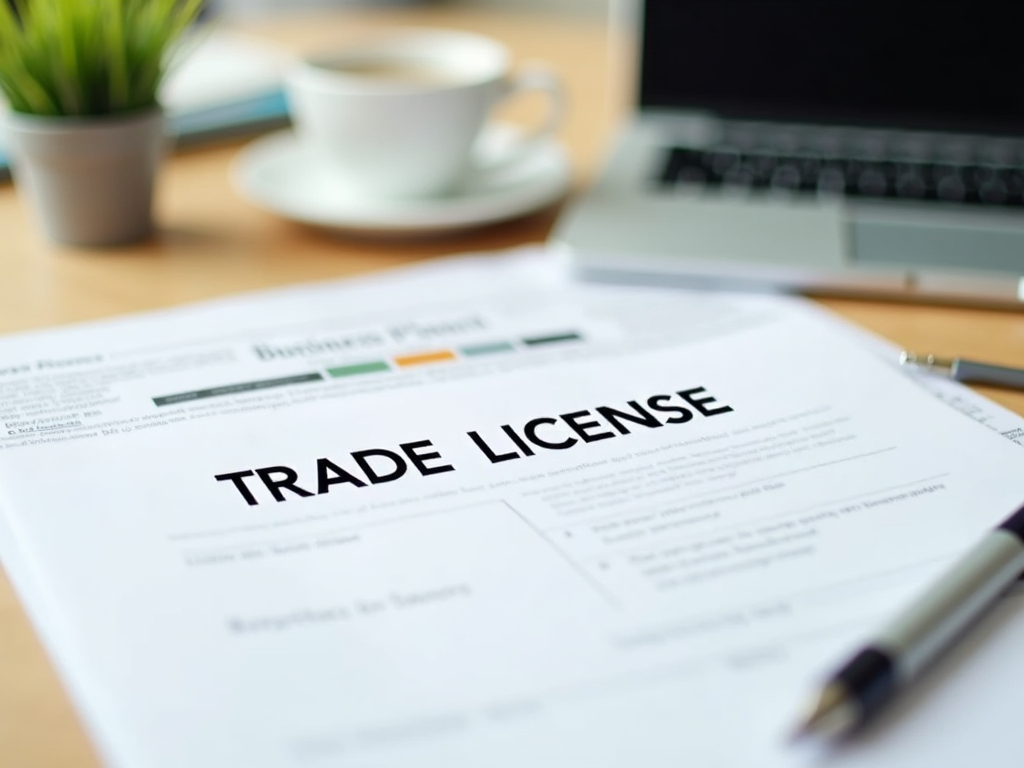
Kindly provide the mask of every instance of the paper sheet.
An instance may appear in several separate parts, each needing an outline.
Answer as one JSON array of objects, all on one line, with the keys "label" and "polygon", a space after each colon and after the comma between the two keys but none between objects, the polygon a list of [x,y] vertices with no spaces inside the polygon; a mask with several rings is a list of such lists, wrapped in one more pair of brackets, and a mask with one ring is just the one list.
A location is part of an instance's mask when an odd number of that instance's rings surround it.
[{"label": "paper sheet", "polygon": [[280,88],[287,68],[293,60],[286,51],[262,39],[215,28],[200,28],[192,39],[186,40],[161,89],[160,100],[172,114],[184,113],[244,100]]},{"label": "paper sheet", "polygon": [[[570,285],[542,254],[450,261],[348,284],[326,284],[0,341],[0,505],[5,511],[0,553],[110,764],[167,768],[322,766],[614,766],[871,764],[905,751],[907,734],[948,721],[948,692],[907,715],[908,727],[857,754],[804,755],[781,743],[797,699],[827,666],[1024,497],[1024,457],[1019,447],[946,407],[796,299]],[[988,689],[992,657],[978,654],[949,689]],[[1024,618],[1006,603],[1011,634]],[[838,351],[824,367],[810,350]]]}]

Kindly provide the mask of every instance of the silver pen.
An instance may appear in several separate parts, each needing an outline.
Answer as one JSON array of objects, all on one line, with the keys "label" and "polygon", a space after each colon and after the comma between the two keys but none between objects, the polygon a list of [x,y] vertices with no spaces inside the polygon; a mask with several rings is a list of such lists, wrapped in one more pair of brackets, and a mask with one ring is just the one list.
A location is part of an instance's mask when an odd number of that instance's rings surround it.
[{"label": "silver pen", "polygon": [[1024,369],[990,364],[958,358],[940,358],[933,355],[918,355],[909,351],[902,351],[900,357],[900,364],[924,369],[964,383],[982,384],[1024,390]]},{"label": "silver pen", "polygon": [[898,693],[913,682],[932,661],[958,638],[1024,571],[1024,507],[1021,507],[982,539],[893,621],[879,632],[857,653],[824,682],[794,736],[817,735],[834,737],[846,735],[868,722]]}]

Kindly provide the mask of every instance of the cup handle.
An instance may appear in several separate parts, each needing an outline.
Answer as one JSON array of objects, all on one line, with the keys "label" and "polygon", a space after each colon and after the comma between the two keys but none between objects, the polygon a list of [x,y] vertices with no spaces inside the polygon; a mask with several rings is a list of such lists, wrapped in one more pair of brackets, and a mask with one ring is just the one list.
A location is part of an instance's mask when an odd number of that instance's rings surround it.
[{"label": "cup handle", "polygon": [[556,134],[564,119],[566,101],[563,87],[559,78],[552,70],[541,64],[527,64],[505,81],[504,88],[495,103],[496,106],[526,92],[538,91],[546,95],[548,100],[548,107],[543,119],[539,125],[520,136],[515,142],[514,149],[502,159],[487,164],[487,168],[508,164],[530,151],[534,145]]},{"label": "cup handle", "polygon": [[538,127],[523,137],[523,141],[534,142],[553,135],[560,127],[564,118],[565,106],[564,90],[557,75],[546,66],[539,64],[528,64],[508,79],[505,93],[500,101],[505,101],[519,94],[532,91],[540,91],[548,96],[548,109],[544,120]]}]

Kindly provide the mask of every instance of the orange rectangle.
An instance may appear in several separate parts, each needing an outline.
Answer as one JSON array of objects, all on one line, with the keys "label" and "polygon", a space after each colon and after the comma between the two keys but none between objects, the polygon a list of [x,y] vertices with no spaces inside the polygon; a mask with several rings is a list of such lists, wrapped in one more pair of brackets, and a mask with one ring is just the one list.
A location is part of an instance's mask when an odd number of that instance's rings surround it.
[{"label": "orange rectangle", "polygon": [[450,350],[439,350],[435,351],[413,354],[394,358],[394,363],[400,367],[407,367],[456,360],[456,354]]}]

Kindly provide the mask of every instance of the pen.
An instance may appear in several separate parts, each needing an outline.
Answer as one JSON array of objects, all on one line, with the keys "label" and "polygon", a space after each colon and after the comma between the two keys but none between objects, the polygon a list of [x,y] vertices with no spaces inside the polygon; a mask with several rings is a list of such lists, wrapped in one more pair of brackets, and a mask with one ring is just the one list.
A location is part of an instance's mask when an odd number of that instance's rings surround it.
[{"label": "pen", "polygon": [[888,701],[914,681],[928,664],[946,648],[1024,572],[1024,510],[1023,506],[983,538],[916,600],[828,679],[818,692],[794,736],[816,735],[834,737],[846,735],[868,722]]},{"label": "pen", "polygon": [[939,358],[932,355],[918,355],[909,351],[902,351],[899,364],[923,368],[931,372],[935,372],[961,382],[983,384],[1016,389],[1024,389],[1024,369],[989,364],[957,358]]}]

